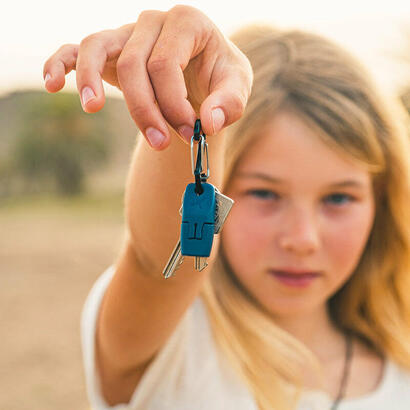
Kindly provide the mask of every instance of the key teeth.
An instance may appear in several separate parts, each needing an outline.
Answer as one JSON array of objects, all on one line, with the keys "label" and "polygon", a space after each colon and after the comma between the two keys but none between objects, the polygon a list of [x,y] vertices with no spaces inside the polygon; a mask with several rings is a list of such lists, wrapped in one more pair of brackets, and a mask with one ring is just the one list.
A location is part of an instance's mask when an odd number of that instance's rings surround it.
[{"label": "key teeth", "polygon": [[207,259],[206,257],[195,257],[194,266],[195,270],[200,272],[208,266]]},{"label": "key teeth", "polygon": [[165,271],[163,271],[163,275],[165,279],[167,279],[173,276],[175,276],[175,273],[182,264],[184,260],[184,257],[181,257],[180,260],[176,266],[173,270],[168,272],[169,273],[165,273]]},{"label": "key teeth", "polygon": [[208,264],[206,261],[205,264],[201,267],[203,268],[201,268],[196,269],[200,272],[205,269],[208,265]]},{"label": "key teeth", "polygon": [[215,234],[219,234],[221,231],[226,219],[230,212],[234,202],[232,199],[222,194],[216,190],[216,197],[217,211],[215,217]]}]

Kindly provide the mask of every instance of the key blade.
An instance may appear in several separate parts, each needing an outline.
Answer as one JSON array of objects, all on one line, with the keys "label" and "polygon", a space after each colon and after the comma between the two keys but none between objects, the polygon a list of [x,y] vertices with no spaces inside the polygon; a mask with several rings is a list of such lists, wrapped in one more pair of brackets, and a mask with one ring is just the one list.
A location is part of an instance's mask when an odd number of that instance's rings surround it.
[{"label": "key blade", "polygon": [[182,217],[183,210],[183,206],[184,192],[182,195],[181,202],[181,206],[179,210],[180,217],[181,215]]},{"label": "key blade", "polygon": [[175,272],[179,267],[182,263],[184,258],[182,254],[181,253],[181,243],[179,239],[178,242],[175,247],[162,273],[165,278],[166,279],[174,275]]},{"label": "key blade", "polygon": [[221,230],[224,223],[234,203],[232,199],[226,196],[221,193],[215,188],[215,195],[217,211],[216,212],[215,223],[215,227],[214,231],[217,235]]},{"label": "key blade", "polygon": [[194,266],[197,271],[201,271],[207,267],[208,266],[207,259],[206,257],[200,257],[196,256],[195,259],[195,264]]}]

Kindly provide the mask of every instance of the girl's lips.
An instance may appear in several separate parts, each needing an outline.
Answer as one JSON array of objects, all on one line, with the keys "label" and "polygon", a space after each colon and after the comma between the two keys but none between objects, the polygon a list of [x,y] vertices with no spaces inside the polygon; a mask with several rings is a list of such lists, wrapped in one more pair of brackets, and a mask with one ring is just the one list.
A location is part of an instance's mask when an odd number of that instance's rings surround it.
[{"label": "girl's lips", "polygon": [[316,278],[320,276],[319,272],[305,271],[297,271],[293,270],[291,271],[271,270],[270,273],[280,282],[285,285],[293,287],[306,287],[310,285]]}]

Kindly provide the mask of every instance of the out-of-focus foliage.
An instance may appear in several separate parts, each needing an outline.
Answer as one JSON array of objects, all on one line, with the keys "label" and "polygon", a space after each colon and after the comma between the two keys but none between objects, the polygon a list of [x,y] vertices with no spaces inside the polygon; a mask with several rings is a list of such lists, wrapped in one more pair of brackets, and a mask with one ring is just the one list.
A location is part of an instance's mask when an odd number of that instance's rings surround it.
[{"label": "out-of-focus foliage", "polygon": [[138,133],[123,99],[107,96],[105,105],[99,113],[87,114],[82,110],[77,93],[64,93],[52,94],[39,90],[26,90],[11,93],[0,97],[0,199],[32,195],[39,196],[44,194],[48,197],[53,193],[75,194],[83,190],[87,193],[118,193],[123,190],[125,178]]},{"label": "out-of-focus foliage", "polygon": [[109,153],[109,139],[105,132],[106,126],[106,119],[102,111],[96,119],[86,115],[82,110],[77,97],[73,94],[62,93],[54,95],[39,94],[33,99],[20,107],[21,121],[18,133],[12,151],[12,155],[15,169],[19,171],[23,177],[28,191],[35,189],[40,184],[53,185],[60,194],[71,195],[81,193],[84,189],[84,179],[86,172],[106,160]]}]

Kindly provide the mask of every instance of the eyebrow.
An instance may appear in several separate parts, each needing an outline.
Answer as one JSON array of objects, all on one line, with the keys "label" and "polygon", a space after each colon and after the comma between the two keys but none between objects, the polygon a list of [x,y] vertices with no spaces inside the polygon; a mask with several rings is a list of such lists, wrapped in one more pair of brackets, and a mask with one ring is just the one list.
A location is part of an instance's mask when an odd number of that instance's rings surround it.
[{"label": "eyebrow", "polygon": [[[246,173],[242,172],[237,174],[238,177],[243,178],[256,179],[260,179],[272,183],[284,183],[285,180],[263,173],[257,172]],[[344,180],[340,181],[327,185],[330,187],[340,187],[338,188],[347,187],[353,187],[364,188],[364,184],[356,180]]]}]

